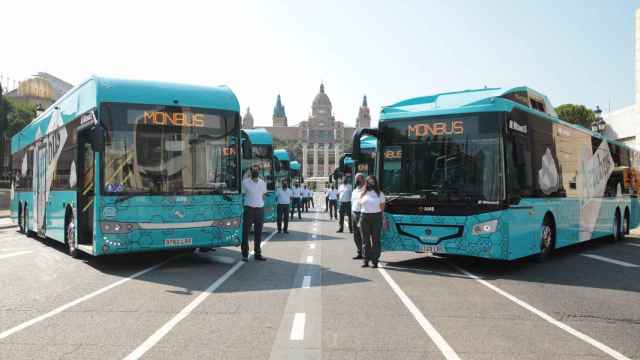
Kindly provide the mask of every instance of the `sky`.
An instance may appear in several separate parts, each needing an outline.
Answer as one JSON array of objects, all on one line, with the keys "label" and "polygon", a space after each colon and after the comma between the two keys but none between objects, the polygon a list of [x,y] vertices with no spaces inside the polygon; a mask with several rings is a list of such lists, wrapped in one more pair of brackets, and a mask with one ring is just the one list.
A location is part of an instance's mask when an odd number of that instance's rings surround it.
[{"label": "sky", "polygon": [[228,84],[237,95],[243,112],[249,106],[257,125],[269,126],[277,95],[281,94],[290,125],[306,120],[311,112],[311,103],[322,81],[332,102],[336,119],[354,126],[363,94],[367,95],[375,126],[381,107],[407,98],[443,92],[485,87],[526,85],[548,95],[553,104],[574,103],[614,110],[634,103],[634,58],[635,10],[640,7],[640,0],[581,1],[526,0],[368,1],[251,1],[235,0],[215,1],[120,1],[44,1],[22,0],[1,7],[0,22],[3,32],[0,42],[0,75],[20,80],[43,70],[74,84],[92,75],[210,85]]}]

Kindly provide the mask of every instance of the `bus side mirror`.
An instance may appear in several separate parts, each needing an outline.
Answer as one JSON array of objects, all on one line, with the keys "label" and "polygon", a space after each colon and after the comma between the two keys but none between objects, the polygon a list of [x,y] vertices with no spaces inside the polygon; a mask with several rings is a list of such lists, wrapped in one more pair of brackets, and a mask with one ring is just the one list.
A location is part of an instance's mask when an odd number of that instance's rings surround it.
[{"label": "bus side mirror", "polygon": [[242,158],[245,159],[250,159],[252,158],[251,147],[251,143],[247,140],[243,140],[241,146],[242,154]]},{"label": "bus side mirror", "polygon": [[92,130],[92,150],[95,152],[102,152],[105,146],[105,132],[103,127],[99,125]]}]

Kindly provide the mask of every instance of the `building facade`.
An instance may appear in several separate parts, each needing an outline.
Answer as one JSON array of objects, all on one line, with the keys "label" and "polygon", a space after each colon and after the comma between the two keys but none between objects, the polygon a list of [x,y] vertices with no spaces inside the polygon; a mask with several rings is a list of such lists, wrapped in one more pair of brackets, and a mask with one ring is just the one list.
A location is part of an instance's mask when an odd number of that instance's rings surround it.
[{"label": "building facade", "polygon": [[[318,94],[314,98],[311,105],[311,114],[306,120],[302,121],[296,126],[289,126],[281,96],[278,95],[273,115],[273,126],[265,128],[273,135],[275,148],[286,148],[302,165],[303,176],[310,182],[324,184],[338,165],[339,160],[343,153],[351,151],[352,137],[356,127],[346,126],[335,118],[331,101],[325,90],[324,84],[321,84]],[[370,126],[370,115],[365,96],[356,124]]]}]

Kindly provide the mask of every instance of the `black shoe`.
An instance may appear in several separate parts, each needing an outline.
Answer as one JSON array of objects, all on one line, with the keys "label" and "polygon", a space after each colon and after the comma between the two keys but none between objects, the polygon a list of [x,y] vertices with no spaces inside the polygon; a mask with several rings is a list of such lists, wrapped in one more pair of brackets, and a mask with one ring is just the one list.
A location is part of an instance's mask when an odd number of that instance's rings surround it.
[{"label": "black shoe", "polygon": [[242,259],[243,262],[247,262],[248,260],[249,259],[245,256],[243,256]]},{"label": "black shoe", "polygon": [[367,262],[365,262],[361,267],[365,268],[369,267],[369,263]]},{"label": "black shoe", "polygon": [[336,232],[338,233],[342,233],[345,232],[341,229],[340,229]]},{"label": "black shoe", "polygon": [[289,233],[286,229],[284,232],[284,234],[288,234]]},{"label": "black shoe", "polygon": [[378,268],[378,262],[373,262],[372,268],[373,267],[374,268]]},{"label": "black shoe", "polygon": [[359,254],[360,255],[356,255],[358,256],[351,258],[354,260],[358,260],[363,259],[363,256]]},{"label": "black shoe", "polygon": [[281,233],[281,230],[278,230],[277,233]]},{"label": "black shoe", "polygon": [[348,231],[352,234],[353,234],[353,230]]},{"label": "black shoe", "polygon": [[266,261],[267,259],[260,255],[257,256],[256,255],[254,259],[257,261]]}]

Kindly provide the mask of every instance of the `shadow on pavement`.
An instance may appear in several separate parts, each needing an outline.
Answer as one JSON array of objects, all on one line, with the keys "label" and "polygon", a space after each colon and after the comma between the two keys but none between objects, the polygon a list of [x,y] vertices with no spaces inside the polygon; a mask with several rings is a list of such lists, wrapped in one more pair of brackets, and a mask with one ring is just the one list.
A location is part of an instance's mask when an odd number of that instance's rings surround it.
[{"label": "shadow on pavement", "polygon": [[[529,257],[512,261],[500,261],[458,256],[433,256],[410,253],[387,253],[383,258],[386,262],[384,267],[391,271],[403,272],[424,275],[469,278],[454,267],[457,266],[485,280],[510,280],[524,282],[531,282],[593,288],[640,292],[640,282],[636,281],[639,274],[640,268],[627,268],[597,260],[590,259],[579,255],[588,254],[594,254],[624,261],[630,261],[613,255],[636,253],[633,257],[638,260],[632,262],[640,265],[640,249],[625,245],[624,241],[619,243],[612,243],[606,239],[596,239],[591,241],[563,248],[556,250],[549,259],[541,261],[534,257]],[[409,260],[399,260],[404,254],[408,254]],[[609,254],[616,250],[618,254]]]}]

